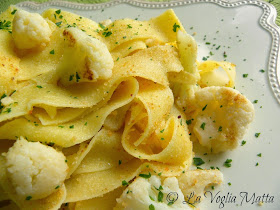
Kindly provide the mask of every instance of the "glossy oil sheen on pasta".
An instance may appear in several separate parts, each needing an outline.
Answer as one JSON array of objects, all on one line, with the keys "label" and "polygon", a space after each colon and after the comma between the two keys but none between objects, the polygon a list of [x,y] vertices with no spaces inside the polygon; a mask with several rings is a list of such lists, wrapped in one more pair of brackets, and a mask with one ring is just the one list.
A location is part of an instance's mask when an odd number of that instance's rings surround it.
[{"label": "glossy oil sheen on pasta", "polygon": [[[208,61],[201,63],[196,61],[197,48],[194,39],[186,33],[183,26],[172,10],[168,10],[159,16],[146,21],[123,19],[101,24],[75,14],[55,9],[49,9],[43,12],[41,21],[46,21],[49,30],[43,34],[41,39],[26,35],[36,24],[36,19],[12,6],[0,15],[1,24],[6,27],[0,28],[0,145],[2,154],[0,167],[0,203],[8,208],[33,209],[58,209],[62,205],[64,209],[137,209],[137,201],[125,194],[134,193],[125,187],[131,183],[131,188],[142,179],[151,183],[155,174],[164,184],[174,178],[180,192],[191,192],[195,186],[197,197],[208,184],[219,184],[222,180],[222,174],[216,170],[189,171],[194,156],[193,142],[216,153],[235,148],[237,142],[243,135],[254,114],[253,106],[245,97],[234,89],[235,65],[227,62]],[[65,179],[47,197],[32,199],[35,195],[20,196],[13,179],[7,174],[12,174],[8,160],[14,141],[26,141],[30,143],[39,142],[45,146],[54,148],[57,153],[64,155],[68,167]],[[192,206],[166,203],[149,199],[140,204],[150,209],[157,208],[162,209],[177,208],[188,209]],[[25,26],[23,35],[15,26],[21,22],[16,20],[30,20]],[[242,128],[238,125],[239,113],[244,118]],[[22,44],[20,39],[30,40],[29,44]],[[167,194],[163,183],[163,189],[155,192]],[[221,112],[216,108],[221,105],[225,107]],[[225,72],[216,71],[220,66]],[[224,114],[228,114],[228,118],[223,119]],[[31,181],[32,189],[34,181],[39,176]]]}]

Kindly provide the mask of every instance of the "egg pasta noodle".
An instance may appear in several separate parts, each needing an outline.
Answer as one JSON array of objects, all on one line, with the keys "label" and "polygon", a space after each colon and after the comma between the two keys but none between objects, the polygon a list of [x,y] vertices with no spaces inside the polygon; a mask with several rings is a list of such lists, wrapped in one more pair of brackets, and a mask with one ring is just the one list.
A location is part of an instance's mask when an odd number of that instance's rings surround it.
[{"label": "egg pasta noodle", "polygon": [[[158,16],[146,21],[133,20],[127,18],[113,21],[107,20],[99,23],[72,13],[56,9],[48,9],[41,14],[32,13],[10,6],[0,17],[1,22],[8,21],[7,30],[0,30],[0,172],[0,206],[9,209],[169,209],[188,209],[194,207],[183,203],[189,192],[195,191],[195,196],[201,195],[207,186],[221,183],[224,175],[218,170],[191,170],[194,154],[193,143],[214,153],[222,152],[235,148],[254,116],[254,110],[251,103],[237,91],[233,90],[235,77],[235,65],[225,61],[213,61],[197,62],[197,43],[185,30],[173,10],[168,10]],[[169,192],[178,192],[178,202],[169,203],[166,198]],[[237,126],[238,112],[245,116],[241,129]],[[198,128],[204,120],[212,127]],[[226,108],[221,112],[216,110],[218,105],[222,105]],[[212,118],[216,119],[217,125],[209,123]],[[224,72],[216,70],[220,67],[224,68]],[[225,119],[221,118],[221,114],[229,116]],[[223,123],[223,130],[217,129]]]}]

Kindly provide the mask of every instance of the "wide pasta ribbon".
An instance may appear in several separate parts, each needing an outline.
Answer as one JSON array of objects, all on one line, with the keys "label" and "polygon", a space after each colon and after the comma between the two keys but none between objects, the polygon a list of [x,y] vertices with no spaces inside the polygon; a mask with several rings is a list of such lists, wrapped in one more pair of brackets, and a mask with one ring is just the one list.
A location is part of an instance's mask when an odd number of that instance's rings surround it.
[{"label": "wide pasta ribbon", "polygon": [[[185,164],[192,155],[192,144],[190,141],[187,128],[182,122],[182,115],[173,105],[173,96],[171,91],[169,88],[165,88],[150,83],[146,81],[142,81],[140,84],[140,90],[136,98],[134,106],[132,105],[127,118],[122,138],[122,143],[125,150],[130,154],[137,158],[157,161],[165,163],[181,165]],[[173,151],[177,151],[175,155]]]},{"label": "wide pasta ribbon", "polygon": [[59,125],[53,125],[43,126],[33,122],[29,122],[26,118],[22,117],[16,119],[11,121],[6,122],[3,126],[0,127],[1,139],[16,139],[16,136],[24,136],[31,140],[35,141],[39,141],[48,143],[51,142],[59,146],[65,147],[69,147],[87,140],[93,137],[103,125],[106,118],[111,112],[131,102],[137,93],[138,91],[138,84],[137,80],[133,78],[129,78],[119,86],[119,87],[115,92],[106,106],[103,107],[94,112],[90,113],[82,118]]}]

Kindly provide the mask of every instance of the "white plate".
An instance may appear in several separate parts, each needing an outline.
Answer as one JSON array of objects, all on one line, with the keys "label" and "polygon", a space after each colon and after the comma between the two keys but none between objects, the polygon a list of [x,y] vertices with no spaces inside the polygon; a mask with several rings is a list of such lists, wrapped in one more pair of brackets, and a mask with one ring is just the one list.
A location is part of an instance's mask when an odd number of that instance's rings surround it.
[{"label": "white plate", "polygon": [[[205,161],[212,160],[209,164],[202,165],[204,169],[213,166],[218,166],[224,174],[225,180],[224,185],[211,192],[218,195],[212,200],[209,192],[208,198],[200,205],[201,209],[254,209],[258,208],[265,209],[280,209],[280,182],[279,178],[280,170],[278,163],[280,151],[280,92],[279,81],[280,75],[279,36],[279,29],[274,23],[277,11],[269,4],[255,0],[232,3],[216,0],[204,0],[180,1],[169,3],[150,3],[138,1],[123,1],[119,0],[108,3],[87,5],[63,2],[52,2],[39,4],[24,2],[17,5],[29,11],[41,12],[47,8],[52,7],[58,8],[73,12],[92,19],[97,22],[109,18],[113,20],[123,18],[138,18],[144,20],[157,16],[168,8],[173,8],[187,31],[191,34],[196,33],[195,38],[199,45],[199,60],[209,55],[210,50],[214,55],[209,58],[216,60],[223,60],[226,51],[227,59],[237,65],[236,89],[245,94],[251,101],[258,100],[255,106],[256,116],[244,139],[247,143],[243,146],[239,146],[236,150],[216,156],[201,156]],[[233,160],[231,168],[224,168],[223,163],[228,158]],[[265,195],[263,207],[259,207],[257,197]],[[255,138],[255,133],[261,133],[259,137]],[[243,74],[248,74],[248,78],[243,78]],[[260,73],[261,69],[265,69],[265,73]],[[257,157],[260,152],[263,157]],[[247,192],[247,200],[244,196]],[[210,41],[210,45],[205,43]],[[258,161],[259,166],[255,166]],[[228,186],[229,181],[232,185]],[[219,50],[215,49],[220,46]]]}]

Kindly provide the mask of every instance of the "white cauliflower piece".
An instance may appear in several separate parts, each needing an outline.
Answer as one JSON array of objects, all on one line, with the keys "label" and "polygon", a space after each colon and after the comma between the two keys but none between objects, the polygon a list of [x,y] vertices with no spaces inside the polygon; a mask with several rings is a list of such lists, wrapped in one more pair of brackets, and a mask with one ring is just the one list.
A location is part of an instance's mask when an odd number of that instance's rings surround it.
[{"label": "white cauliflower piece", "polygon": [[[188,205],[183,203],[184,201],[184,196],[181,191],[179,187],[178,181],[176,177],[171,177],[164,179],[162,186],[160,177],[153,175],[149,179],[145,179],[141,177],[136,178],[124,191],[120,198],[117,199],[117,205],[115,209],[136,210],[150,209],[151,209],[152,205],[155,209],[165,210],[174,209],[192,209]],[[172,205],[171,204],[172,201],[174,201]]]},{"label": "white cauliflower piece", "polygon": [[38,142],[29,142],[22,137],[16,141],[6,154],[6,165],[8,176],[11,182],[14,187],[16,192],[22,199],[26,199],[26,197],[31,196],[32,200],[39,199],[46,197],[56,191],[63,183],[67,175],[68,167],[65,161],[65,157],[62,153],[57,151],[53,148],[42,144]]},{"label": "white cauliflower piece", "polygon": [[[102,42],[95,38],[89,36],[84,32],[77,28],[69,28],[64,30],[63,34],[66,38],[68,44],[68,48],[65,53],[64,58],[65,68],[67,72],[63,72],[63,83],[73,82],[90,81],[95,81],[99,79],[109,79],[112,75],[112,71],[114,63],[111,55],[106,45]],[[71,75],[76,79],[69,79]]]},{"label": "white cauliflower piece", "polygon": [[[215,185],[220,184],[223,182],[223,174],[218,170],[202,170],[198,169],[200,170],[187,171],[186,173],[182,173],[178,178],[179,186],[186,199],[188,202],[193,204],[200,201],[204,196],[204,192],[205,188],[211,185]],[[200,195],[201,199],[196,200]]]},{"label": "white cauliflower piece", "polygon": [[226,87],[206,87],[196,92],[195,97],[190,106],[190,109],[194,109],[193,113],[189,117],[193,120],[190,127],[193,131],[192,132],[198,140],[201,145],[206,147],[214,153],[222,152],[236,147],[238,143],[245,133],[248,127],[249,123],[251,123],[254,117],[254,107],[248,99],[236,90]]},{"label": "white cauliflower piece", "polygon": [[13,21],[12,34],[15,43],[17,48],[22,49],[29,49],[40,46],[44,46],[50,41],[50,37],[52,32],[47,22],[40,14],[34,13],[30,13],[22,10],[18,10],[15,14]]},{"label": "white cauliflower piece", "polygon": [[13,103],[15,101],[9,96],[2,98],[0,101],[2,105],[7,106]]}]

